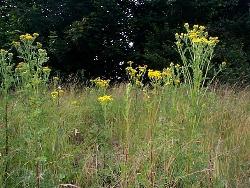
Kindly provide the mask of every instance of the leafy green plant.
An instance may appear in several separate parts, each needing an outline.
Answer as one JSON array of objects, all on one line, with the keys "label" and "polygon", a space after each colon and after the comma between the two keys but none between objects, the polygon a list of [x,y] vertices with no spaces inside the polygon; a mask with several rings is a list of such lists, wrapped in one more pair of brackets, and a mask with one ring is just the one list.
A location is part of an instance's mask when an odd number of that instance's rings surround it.
[{"label": "leafy green plant", "polygon": [[12,61],[13,55],[12,53],[8,53],[8,51],[1,49],[0,52],[0,64],[1,86],[0,88],[1,94],[3,98],[3,108],[2,110],[3,114],[2,118],[4,122],[5,138],[4,149],[5,147],[4,158],[5,158],[4,163],[4,169],[2,169],[3,174],[2,176],[3,180],[2,181],[4,186],[7,187],[7,180],[9,172],[9,167],[10,141],[9,139],[10,135],[9,119],[8,110],[8,104],[10,99],[9,94],[10,96],[10,90],[13,85],[14,81],[13,70],[13,66]]},{"label": "leafy green plant", "polygon": [[19,56],[18,56],[22,61],[17,65],[16,70],[17,78],[19,83],[18,83],[21,89],[27,92],[33,92],[35,95],[43,91],[40,89],[46,89],[46,85],[48,82],[49,77],[51,69],[47,67],[44,67],[44,65],[48,60],[47,54],[46,50],[42,49],[42,44],[38,42],[35,45],[34,43],[36,39],[39,35],[36,33],[32,34],[34,35],[27,34],[23,35],[20,36],[20,41],[22,42],[12,42],[15,47],[17,51]]},{"label": "leafy green plant", "polygon": [[[189,85],[194,92],[198,92],[199,89],[204,86],[207,79],[207,73],[212,69],[211,61],[214,53],[214,49],[217,43],[219,42],[218,37],[209,37],[207,32],[205,31],[205,27],[203,26],[194,25],[192,29],[190,28],[188,23],[185,24],[186,33],[182,33],[180,34],[176,33],[176,40],[177,40],[176,44],[178,52],[180,55],[183,64],[183,68],[182,73],[183,71],[184,82]],[[211,82],[213,80],[213,79],[209,81]]]}]

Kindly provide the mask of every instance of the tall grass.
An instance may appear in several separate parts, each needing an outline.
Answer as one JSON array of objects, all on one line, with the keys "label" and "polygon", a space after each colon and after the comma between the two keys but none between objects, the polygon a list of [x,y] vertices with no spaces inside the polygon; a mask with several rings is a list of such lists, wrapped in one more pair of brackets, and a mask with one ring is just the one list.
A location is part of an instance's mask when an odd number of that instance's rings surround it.
[{"label": "tall grass", "polygon": [[[151,90],[135,90],[131,92],[131,102],[128,114],[129,122],[129,134],[127,128],[128,121],[125,115],[126,97],[126,87],[121,85],[109,89],[107,92],[113,96],[114,100],[108,107],[106,115],[106,124],[103,115],[102,108],[97,99],[99,92],[92,88],[71,91],[67,90],[61,98],[59,105],[48,96],[43,96],[43,102],[40,107],[42,111],[27,112],[27,106],[23,103],[24,99],[13,96],[9,103],[9,154],[4,156],[4,139],[1,139],[1,177],[4,177],[5,162],[8,160],[9,167],[7,180],[1,179],[1,185],[7,184],[7,187],[38,187],[37,181],[39,180],[39,187],[54,187],[63,184],[71,184],[81,187],[191,187],[247,187],[249,183],[249,159],[250,91],[234,93],[231,89],[207,93],[207,97],[201,101],[199,123],[194,129],[191,111],[192,105],[185,88],[180,87],[174,90],[167,88],[160,94],[156,93]],[[5,132],[1,128],[1,138],[4,138]],[[2,99],[0,105],[4,107]],[[1,114],[5,109],[1,108]]]},{"label": "tall grass", "polygon": [[[250,135],[250,90],[236,91],[227,88],[219,89],[214,89],[210,86],[205,88],[203,84],[207,81],[207,73],[213,48],[218,41],[214,38],[208,39],[203,27],[194,26],[193,30],[187,29],[187,35],[182,34],[177,36],[177,45],[180,51],[184,66],[172,65],[162,71],[154,70],[147,70],[146,66],[133,68],[133,63],[129,61],[129,65],[126,69],[130,82],[109,87],[109,80],[103,80],[99,78],[92,80],[93,86],[79,88],[72,85],[61,87],[59,78],[55,77],[49,82],[50,69],[44,66],[48,59],[46,51],[41,48],[41,44],[33,45],[38,34],[20,36],[21,42],[14,42],[20,59],[24,62],[19,63],[14,71],[10,64],[12,55],[5,51],[1,51],[1,91],[0,112],[1,116],[0,143],[0,186],[5,187],[105,187],[227,187],[250,187],[249,177]],[[150,80],[149,84],[144,85],[143,79],[146,74]],[[198,54],[210,49],[209,57]],[[194,48],[189,51],[189,55],[184,53],[190,46]],[[189,65],[197,54],[194,65]]]}]

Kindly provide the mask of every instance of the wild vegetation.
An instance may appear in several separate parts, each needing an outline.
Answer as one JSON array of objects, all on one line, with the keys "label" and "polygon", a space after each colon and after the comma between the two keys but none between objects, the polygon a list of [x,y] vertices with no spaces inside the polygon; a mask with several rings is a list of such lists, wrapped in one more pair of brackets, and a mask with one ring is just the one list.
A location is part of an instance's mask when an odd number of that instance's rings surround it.
[{"label": "wild vegetation", "polygon": [[211,34],[220,38],[220,43],[216,46],[214,57],[212,61],[213,64],[219,64],[224,61],[228,64],[226,69],[216,77],[225,83],[244,85],[248,85],[250,80],[250,12],[248,0],[198,0],[194,1],[188,0],[24,0],[20,1],[16,0],[0,0],[0,46],[5,47],[10,47],[13,40],[17,40],[21,34],[38,32],[40,36],[37,40],[43,44],[49,55],[50,59],[47,63],[52,70],[52,73],[60,73],[61,77],[66,77],[71,74],[78,75],[83,81],[101,76],[114,80],[124,81],[125,75],[126,62],[132,60],[139,65],[147,64],[150,69],[162,69],[170,65],[171,61],[177,64],[180,60],[178,53],[173,47],[175,39],[174,33],[179,32],[184,32],[183,25],[185,23],[206,25],[208,30]]},{"label": "wild vegetation", "polygon": [[[211,85],[213,78],[227,66],[225,62],[216,67],[212,66],[211,61],[215,48],[219,41],[218,37],[210,37],[203,26],[185,24],[185,33],[176,34],[176,48],[181,58],[181,65],[173,63],[161,70],[148,69],[147,65],[138,66],[130,60],[125,70],[128,78],[128,82],[110,85],[110,81],[100,78],[92,79],[89,86],[80,87],[71,83],[65,86],[58,77],[50,77],[51,69],[45,65],[48,60],[47,53],[37,41],[38,33],[21,35],[19,40],[13,43],[18,57],[2,49],[0,53],[1,85],[0,174],[0,184],[5,188],[14,187],[129,187],[248,187],[250,171],[249,165],[250,91],[246,90],[237,92],[229,88],[217,88]],[[12,64],[14,58],[21,60],[17,65]]]}]

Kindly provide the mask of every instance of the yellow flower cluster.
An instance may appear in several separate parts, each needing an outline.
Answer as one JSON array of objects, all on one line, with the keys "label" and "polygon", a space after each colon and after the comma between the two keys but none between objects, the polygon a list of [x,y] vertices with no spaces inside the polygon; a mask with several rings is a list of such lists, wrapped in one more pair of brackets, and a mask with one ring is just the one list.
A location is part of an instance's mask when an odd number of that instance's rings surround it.
[{"label": "yellow flower cluster", "polygon": [[104,80],[99,77],[93,80],[90,81],[95,84],[95,86],[99,87],[100,88],[107,88],[109,86],[110,80]]},{"label": "yellow flower cluster", "polygon": [[20,40],[24,41],[28,40],[26,41],[30,41],[33,40],[33,36],[29,34],[24,34],[26,35],[21,35],[20,38]]},{"label": "yellow flower cluster", "polygon": [[208,33],[204,31],[206,30],[205,26],[194,25],[192,29],[191,30],[188,23],[185,23],[184,26],[186,29],[187,33],[182,33],[180,34],[176,33],[175,36],[177,40],[177,46],[178,46],[182,45],[181,41],[190,41],[194,44],[200,45],[199,44],[203,45],[207,45],[214,46],[219,42],[218,37],[208,37]]},{"label": "yellow flower cluster", "polygon": [[99,97],[98,100],[101,104],[107,104],[112,101],[113,101],[113,100],[112,96],[108,95],[106,95]]},{"label": "yellow flower cluster", "polygon": [[51,92],[51,95],[52,99],[56,99],[63,95],[64,93],[65,92],[61,89]]},{"label": "yellow flower cluster", "polygon": [[148,75],[149,79],[157,81],[157,80],[161,80],[162,78],[162,73],[161,72],[157,70],[153,70],[149,69],[148,71]]},{"label": "yellow flower cluster", "polygon": [[33,35],[26,33],[28,34],[22,35],[20,36],[20,40],[23,41],[32,41],[40,35],[38,33],[34,33]]},{"label": "yellow flower cluster", "polygon": [[173,85],[171,84],[179,85],[180,83],[180,78],[179,80],[180,74],[180,68],[181,68],[179,64],[173,65],[175,64],[171,63],[170,66],[162,71],[157,70],[153,70],[149,69],[148,72],[148,76],[151,81],[155,84],[157,85],[158,84]]},{"label": "yellow flower cluster", "polygon": [[136,77],[137,71],[137,70],[133,68],[130,66],[126,68],[126,71],[127,73],[131,78]]},{"label": "yellow flower cluster", "polygon": [[174,82],[174,84],[178,85],[179,83],[180,85],[180,80],[179,79],[175,79]]},{"label": "yellow flower cluster", "polygon": [[138,67],[134,68],[132,66],[133,62],[131,61],[128,62],[129,65],[131,65],[126,68],[126,72],[129,78],[130,82],[132,82],[132,84],[134,84],[140,87],[144,86],[143,85],[142,81],[147,69],[147,65],[140,66],[140,64]]},{"label": "yellow flower cluster", "polygon": [[171,77],[172,75],[172,70],[169,68],[165,69],[163,69],[162,73],[162,77]]}]

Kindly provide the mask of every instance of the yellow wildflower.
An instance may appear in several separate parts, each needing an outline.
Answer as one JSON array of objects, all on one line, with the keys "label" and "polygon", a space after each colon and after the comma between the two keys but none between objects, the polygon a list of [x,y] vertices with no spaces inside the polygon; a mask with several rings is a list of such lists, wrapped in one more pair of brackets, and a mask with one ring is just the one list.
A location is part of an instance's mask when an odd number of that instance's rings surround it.
[{"label": "yellow wildflower", "polygon": [[110,80],[104,80],[99,77],[94,80],[91,80],[91,82],[95,84],[97,87],[102,88],[107,88],[109,85]]},{"label": "yellow wildflower", "polygon": [[193,31],[194,29],[196,31],[199,27],[199,25],[194,25],[193,27]]},{"label": "yellow wildflower", "polygon": [[143,87],[143,83],[141,81],[137,80],[136,80],[135,84],[140,87]]},{"label": "yellow wildflower", "polygon": [[52,93],[51,91],[51,96],[54,100],[55,99],[58,97],[58,92],[57,91],[53,91]]},{"label": "yellow wildflower", "polygon": [[25,41],[31,41],[35,38],[33,36],[27,33],[28,34],[22,35],[20,36],[20,40]]},{"label": "yellow wildflower", "polygon": [[153,80],[158,80],[162,79],[162,75],[160,71],[156,70],[155,71],[150,69],[148,71],[148,77]]},{"label": "yellow wildflower", "polygon": [[61,89],[51,92],[51,95],[52,99],[56,99],[64,94],[64,91]]},{"label": "yellow wildflower", "polygon": [[145,72],[147,68],[147,65],[143,65],[145,66],[138,66],[139,71],[141,72]]},{"label": "yellow wildflower", "polygon": [[194,39],[198,38],[198,36],[197,32],[190,31],[192,32],[188,33],[188,36],[191,40]]},{"label": "yellow wildflower", "polygon": [[219,42],[218,37],[210,37],[209,39],[210,43],[215,45]]},{"label": "yellow wildflower", "polygon": [[209,44],[208,43],[208,39],[204,37],[201,38],[201,39],[203,43]]},{"label": "yellow wildflower", "polygon": [[127,64],[129,64],[131,67],[134,62],[132,61],[128,61]]},{"label": "yellow wildflower", "polygon": [[180,41],[177,41],[176,44],[179,48],[180,47],[183,45]]},{"label": "yellow wildflower", "polygon": [[113,100],[112,96],[108,95],[105,95],[100,97],[99,96],[98,101],[102,104],[106,104],[112,101]]},{"label": "yellow wildflower", "polygon": [[126,70],[127,74],[131,77],[135,77],[137,72],[138,71],[134,69],[130,66],[131,67],[127,67]]},{"label": "yellow wildflower", "polygon": [[171,77],[172,76],[172,72],[170,68],[166,68],[168,69],[163,69],[162,73],[162,77]]},{"label": "yellow wildflower", "polygon": [[174,80],[174,82],[176,85],[180,84],[180,80],[179,79],[175,79],[177,80]]},{"label": "yellow wildflower", "polygon": [[202,41],[202,39],[198,38],[193,38],[192,41],[194,43],[201,43]]}]

